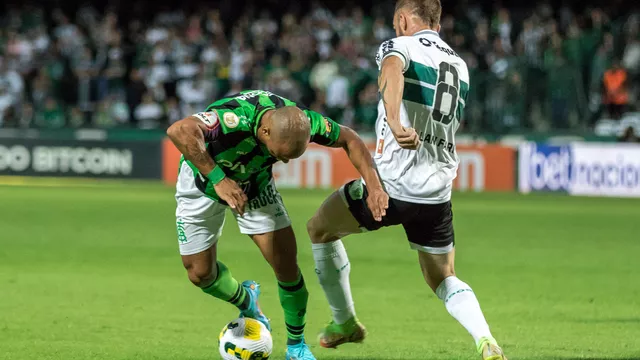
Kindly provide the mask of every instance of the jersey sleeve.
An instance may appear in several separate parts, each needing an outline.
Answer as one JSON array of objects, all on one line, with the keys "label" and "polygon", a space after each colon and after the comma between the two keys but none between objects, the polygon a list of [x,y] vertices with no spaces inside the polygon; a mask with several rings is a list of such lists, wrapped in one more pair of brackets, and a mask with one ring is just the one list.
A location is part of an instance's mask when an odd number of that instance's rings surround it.
[{"label": "jersey sleeve", "polygon": [[205,134],[205,142],[211,142],[218,139],[223,135],[238,131],[250,131],[250,125],[243,113],[235,110],[227,109],[210,109],[207,111],[194,114],[192,116],[203,122],[207,127],[207,131]]},{"label": "jersey sleeve", "polygon": [[403,69],[403,73],[408,70],[410,63],[410,57],[408,49],[407,39],[403,37],[399,37],[383,42],[379,48],[376,57],[376,62],[380,70],[382,63],[385,58],[392,56],[396,56],[400,58],[404,65]]},{"label": "jersey sleeve", "polygon": [[320,145],[329,146],[333,145],[338,140],[340,133],[340,126],[333,120],[314,111],[308,110],[304,110],[310,120],[311,134],[311,141]]}]

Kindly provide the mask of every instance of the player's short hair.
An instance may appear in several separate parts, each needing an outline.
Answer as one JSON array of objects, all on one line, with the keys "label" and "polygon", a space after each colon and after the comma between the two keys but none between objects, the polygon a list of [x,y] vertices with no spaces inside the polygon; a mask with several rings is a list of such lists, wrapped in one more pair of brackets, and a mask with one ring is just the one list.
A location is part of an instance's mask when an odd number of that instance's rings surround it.
[{"label": "player's short hair", "polygon": [[417,16],[427,25],[431,27],[435,27],[440,24],[442,9],[440,0],[397,0],[395,12],[403,8],[407,8],[408,9]]}]

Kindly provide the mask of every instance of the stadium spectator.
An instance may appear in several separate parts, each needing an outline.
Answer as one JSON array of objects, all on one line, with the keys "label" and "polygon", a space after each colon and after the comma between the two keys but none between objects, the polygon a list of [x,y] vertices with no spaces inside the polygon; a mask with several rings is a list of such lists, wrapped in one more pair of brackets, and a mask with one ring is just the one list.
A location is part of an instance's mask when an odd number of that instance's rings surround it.
[{"label": "stadium spectator", "polygon": [[154,100],[153,95],[149,92],[145,92],[142,97],[142,102],[135,107],[134,115],[138,123],[138,126],[143,129],[151,129],[160,127],[160,122],[163,118],[164,114],[164,111],[161,105]]},{"label": "stadium spectator", "polygon": [[[246,88],[266,88],[307,104],[343,122],[360,124],[363,130],[372,130],[370,120],[357,118],[366,114],[373,98],[367,86],[376,76],[375,51],[381,42],[393,36],[389,9],[393,9],[393,0],[380,1],[371,9],[345,4],[332,4],[332,11],[317,1],[309,5],[288,0],[281,1],[284,12],[278,12],[256,3],[239,12],[236,3],[222,4],[217,8],[157,6],[155,12],[137,0],[124,4],[112,4],[108,9],[86,5],[75,8],[53,8],[48,4],[15,6],[0,14],[0,117],[0,126],[54,126],[50,121],[35,121],[50,97],[65,115],[64,126],[125,126],[148,127],[151,123],[138,121],[137,108],[150,109],[163,115],[152,121],[153,127],[166,127],[174,115],[200,109],[215,98]],[[573,132],[595,122],[612,101],[603,91],[606,71],[614,57],[620,58],[626,75],[626,106],[612,108],[618,117],[623,110],[636,110],[640,85],[640,15],[622,2],[604,8],[586,6],[582,8],[547,3],[516,7],[478,2],[466,3],[443,15],[441,34],[468,63],[472,83],[462,129],[473,132],[560,129]],[[110,122],[94,121],[108,112],[102,102],[125,98],[129,121],[122,116]],[[145,92],[152,96],[151,103],[142,103]]]},{"label": "stadium spectator", "polygon": [[36,111],[35,119],[34,121],[35,125],[41,128],[55,129],[64,127],[66,124],[66,117],[63,108],[59,102],[59,101],[52,97],[46,97],[43,108]]},{"label": "stadium spectator", "polygon": [[633,127],[627,127],[623,132],[622,136],[621,136],[617,139],[621,142],[634,143],[640,143],[640,135],[636,134]]},{"label": "stadium spectator", "polygon": [[355,120],[357,121],[356,128],[363,129],[370,129],[374,128],[377,119],[378,103],[378,89],[377,84],[372,82],[367,84],[363,90],[358,94],[358,105],[355,114]]},{"label": "stadium spectator", "polygon": [[626,70],[622,68],[619,60],[615,59],[611,68],[604,72],[604,102],[607,106],[608,111],[610,116],[615,119],[620,119],[628,104],[629,98],[628,83],[628,76]]}]

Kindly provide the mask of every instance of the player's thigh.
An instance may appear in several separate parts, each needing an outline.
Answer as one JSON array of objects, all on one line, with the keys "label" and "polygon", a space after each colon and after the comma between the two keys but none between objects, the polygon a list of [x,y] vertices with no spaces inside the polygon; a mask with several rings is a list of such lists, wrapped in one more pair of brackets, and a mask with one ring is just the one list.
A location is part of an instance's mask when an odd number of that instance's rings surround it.
[{"label": "player's thigh", "polygon": [[297,254],[297,247],[295,235],[291,226],[266,233],[249,235],[258,247],[266,261],[271,265],[278,280],[286,282],[291,282],[296,280],[298,275]]},{"label": "player's thigh", "polygon": [[176,212],[176,222],[178,245],[185,267],[192,268],[196,266],[200,268],[210,268],[216,261],[216,251],[215,246],[222,233],[225,220],[226,207],[203,195],[195,186],[193,174],[188,167],[182,168],[178,181],[176,196],[177,207]]},{"label": "player's thigh", "polygon": [[272,182],[255,198],[248,201],[243,215],[241,216],[234,211],[234,215],[238,224],[241,233],[247,235],[263,234],[273,232],[291,226],[291,221],[281,196]]},{"label": "player's thigh", "polygon": [[295,237],[291,228],[291,221],[281,196],[272,182],[255,198],[249,201],[242,216],[234,213],[241,233],[250,236],[258,246],[266,259],[274,269],[277,275],[282,274],[286,276],[292,272],[297,275]]},{"label": "player's thigh", "polygon": [[443,280],[448,277],[455,275],[455,248],[450,251],[450,252],[442,254],[434,254],[421,251],[418,251],[419,262],[424,279],[433,290],[434,292]]},{"label": "player's thigh", "polygon": [[358,179],[346,184],[328,198],[308,223],[308,231],[313,243],[331,242],[351,234],[377,230],[382,227],[400,224],[401,220],[398,209],[392,200],[390,201],[386,216],[379,222],[375,220],[367,204],[368,191],[362,180]]},{"label": "player's thigh", "polygon": [[414,216],[407,221],[402,223],[411,247],[416,250],[430,254],[446,254],[452,251],[455,243],[455,237],[453,225],[453,214],[450,202],[439,204],[413,204],[403,211],[410,211]]},{"label": "player's thigh", "polygon": [[333,193],[325,200],[317,211],[307,223],[307,231],[313,243],[325,243],[337,240],[351,234],[362,232],[359,223],[352,214],[346,202],[343,187],[341,189]]},{"label": "player's thigh", "polygon": [[419,252],[419,258],[422,271],[429,285],[436,288],[442,280],[447,277],[455,274],[454,267],[454,263],[455,253],[454,249],[455,241],[455,235],[453,225],[453,215],[451,202],[440,204],[418,204],[414,205],[417,216],[410,221],[403,224],[411,247]]}]

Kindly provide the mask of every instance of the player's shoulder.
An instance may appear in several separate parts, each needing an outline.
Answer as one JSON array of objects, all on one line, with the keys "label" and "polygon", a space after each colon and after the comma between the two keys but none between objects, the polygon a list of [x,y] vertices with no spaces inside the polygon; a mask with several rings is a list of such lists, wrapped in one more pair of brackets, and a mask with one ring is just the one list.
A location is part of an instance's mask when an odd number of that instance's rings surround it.
[{"label": "player's shoulder", "polygon": [[435,32],[430,30],[427,30],[422,33],[418,33],[414,36],[423,51],[416,53],[417,60],[426,64],[427,66],[438,67],[440,63],[444,62],[455,66],[464,81],[468,82],[468,68],[466,63],[462,57],[443,39]]},{"label": "player's shoulder", "polygon": [[382,42],[380,46],[380,48],[393,48],[397,46],[404,46],[411,45],[414,41],[413,37],[411,36],[398,36],[400,37],[395,37]]},{"label": "player's shoulder", "polygon": [[445,61],[455,66],[463,80],[468,83],[469,79],[469,75],[468,68],[466,61],[445,41],[441,39],[441,43],[439,51],[445,54]]},{"label": "player's shoulder", "polygon": [[410,43],[410,36],[400,36],[382,42],[379,47],[377,53],[376,57],[376,61],[380,62],[386,56],[395,51],[403,54],[407,54],[407,47]]},{"label": "player's shoulder", "polygon": [[203,122],[208,128],[213,129],[220,126],[224,133],[237,132],[242,131],[247,132],[251,132],[253,128],[251,121],[243,112],[221,107],[210,107],[205,111],[194,114],[191,116]]}]

